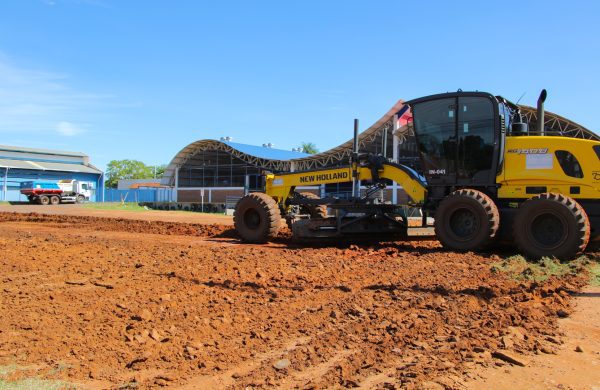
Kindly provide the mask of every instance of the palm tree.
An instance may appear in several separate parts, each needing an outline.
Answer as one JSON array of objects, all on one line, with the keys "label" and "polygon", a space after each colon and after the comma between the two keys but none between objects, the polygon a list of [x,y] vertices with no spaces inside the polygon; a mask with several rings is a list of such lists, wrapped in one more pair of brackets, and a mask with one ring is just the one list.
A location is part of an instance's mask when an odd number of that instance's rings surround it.
[{"label": "palm tree", "polygon": [[319,151],[314,143],[310,142],[303,142],[301,145],[302,148],[304,153],[311,154],[317,154]]}]

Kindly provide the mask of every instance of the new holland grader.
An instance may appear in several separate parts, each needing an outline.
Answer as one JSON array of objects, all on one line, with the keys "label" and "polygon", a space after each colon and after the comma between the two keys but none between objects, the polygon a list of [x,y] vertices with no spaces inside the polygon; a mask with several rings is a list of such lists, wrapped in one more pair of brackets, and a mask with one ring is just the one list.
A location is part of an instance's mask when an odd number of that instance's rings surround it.
[{"label": "new holland grader", "polygon": [[[407,210],[420,209],[420,227],[427,226],[428,217],[433,218],[435,234],[445,248],[456,251],[482,251],[501,238],[515,243],[520,252],[531,258],[551,256],[565,260],[583,252],[591,238],[600,235],[600,142],[596,141],[545,133],[544,112],[545,90],[540,94],[535,131],[526,121],[518,106],[501,97],[482,92],[459,92],[434,95],[411,100],[397,113],[400,117],[410,108],[413,119],[412,125],[420,157],[418,170],[392,162],[383,156],[360,154],[358,148],[358,127],[355,119],[354,146],[349,165],[317,170],[274,174],[265,171],[265,192],[248,193],[237,203],[234,215],[235,229],[244,242],[263,243],[274,237],[280,228],[283,217],[291,228],[293,238],[299,239],[376,237],[380,239],[402,240],[413,226],[409,221]],[[351,198],[319,197],[311,194],[295,192],[297,186],[352,182],[353,192]],[[406,204],[392,204],[372,195],[393,181],[397,182],[410,198]],[[368,185],[361,195],[359,183]]]}]

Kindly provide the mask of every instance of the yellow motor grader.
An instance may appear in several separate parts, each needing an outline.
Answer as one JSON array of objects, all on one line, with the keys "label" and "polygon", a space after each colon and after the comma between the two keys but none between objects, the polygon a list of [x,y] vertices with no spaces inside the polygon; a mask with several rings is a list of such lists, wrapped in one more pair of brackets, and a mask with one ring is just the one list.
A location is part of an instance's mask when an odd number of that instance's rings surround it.
[{"label": "yellow motor grader", "polygon": [[[407,102],[398,115],[403,115],[409,108],[412,112],[414,131],[420,157],[420,171],[392,162],[382,156],[360,154],[358,150],[358,126],[355,120],[354,147],[349,165],[308,171],[275,174],[265,172],[265,192],[246,194],[237,204],[234,215],[235,228],[243,241],[257,243],[266,242],[277,234],[283,217],[291,228],[293,237],[301,239],[373,236],[383,239],[402,239],[411,228],[406,211],[408,207],[421,209],[421,226],[426,226],[427,216],[434,219],[435,234],[445,248],[458,251],[475,251],[484,249],[497,240],[501,232],[516,244],[521,252],[530,257],[554,256],[563,259],[570,258],[584,251],[591,237],[600,233],[600,141],[545,134],[543,104],[546,98],[545,89],[538,100],[537,128],[534,132],[524,120],[519,107],[502,97],[483,92],[453,92],[424,97]],[[350,198],[320,197],[295,191],[298,186],[353,182],[353,193]],[[391,182],[397,182],[410,198],[404,205],[381,201],[375,194]],[[368,183],[366,191],[361,194],[359,183]]]}]

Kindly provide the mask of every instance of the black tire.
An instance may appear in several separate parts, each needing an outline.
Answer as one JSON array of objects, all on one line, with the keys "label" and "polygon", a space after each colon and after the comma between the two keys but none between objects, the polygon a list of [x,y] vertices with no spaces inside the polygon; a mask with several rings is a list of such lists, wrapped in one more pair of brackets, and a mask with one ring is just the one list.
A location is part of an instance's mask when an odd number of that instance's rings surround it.
[{"label": "black tire", "polygon": [[500,219],[498,208],[492,199],[482,192],[474,189],[462,189],[452,193],[442,200],[436,211],[434,225],[436,236],[445,248],[458,251],[473,251],[485,249],[495,238],[499,228]]},{"label": "black tire", "polygon": [[246,242],[257,243],[264,243],[276,236],[281,226],[281,214],[277,202],[271,197],[263,193],[251,193],[239,199],[234,212],[234,225],[237,232],[241,239]]},{"label": "black tire", "polygon": [[60,204],[60,198],[57,196],[55,195],[50,197],[50,204],[52,205],[56,205]]},{"label": "black tire", "polygon": [[50,198],[47,196],[45,195],[43,195],[39,197],[39,203],[42,205],[48,205],[50,202]]},{"label": "black tire", "polygon": [[85,197],[82,195],[78,195],[76,198],[76,203],[84,203],[85,201]]},{"label": "black tire", "polygon": [[529,258],[538,259],[546,256],[566,260],[572,258],[585,250],[589,241],[591,229],[589,219],[584,209],[573,199],[565,195],[554,193],[544,193],[527,200],[520,206],[514,221],[513,229],[515,241],[520,252]]}]

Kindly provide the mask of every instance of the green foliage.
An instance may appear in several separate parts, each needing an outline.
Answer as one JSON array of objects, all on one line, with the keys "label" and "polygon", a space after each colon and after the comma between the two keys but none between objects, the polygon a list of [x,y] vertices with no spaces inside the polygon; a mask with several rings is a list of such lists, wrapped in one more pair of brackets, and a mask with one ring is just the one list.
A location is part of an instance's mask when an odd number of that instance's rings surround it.
[{"label": "green foliage", "polygon": [[589,271],[593,274],[595,267],[599,267],[597,263],[585,256],[569,261],[560,262],[558,259],[545,257],[538,261],[529,261],[520,255],[515,255],[498,262],[493,263],[491,268],[492,272],[500,272],[508,274],[510,277],[520,281],[528,281],[543,282],[552,276],[561,277],[572,275],[582,272]]},{"label": "green foliage", "polygon": [[155,178],[162,178],[164,175],[165,171],[167,167],[167,164],[163,164],[153,167],[153,168],[155,171]]},{"label": "green foliage", "polygon": [[153,167],[147,166],[142,161],[124,159],[126,160],[113,160],[108,163],[106,174],[106,187],[111,188],[117,188],[118,180],[129,179],[148,179],[153,178]]},{"label": "green foliage", "polygon": [[319,151],[315,144],[311,142],[303,142],[301,145],[302,149],[303,147],[303,152],[309,154],[315,154],[319,152]]}]

